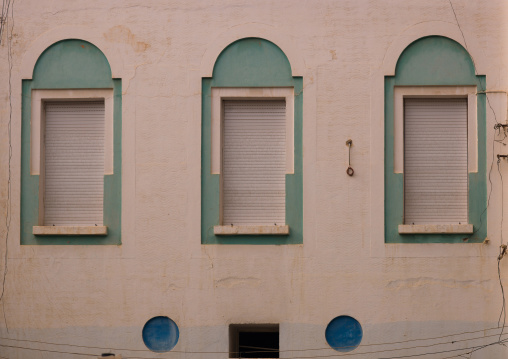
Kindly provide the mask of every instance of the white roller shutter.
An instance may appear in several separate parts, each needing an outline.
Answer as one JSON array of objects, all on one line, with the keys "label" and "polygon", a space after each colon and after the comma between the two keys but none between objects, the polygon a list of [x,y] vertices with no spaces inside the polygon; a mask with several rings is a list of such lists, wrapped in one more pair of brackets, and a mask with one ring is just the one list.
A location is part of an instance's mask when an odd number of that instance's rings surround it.
[{"label": "white roller shutter", "polygon": [[257,101],[224,101],[223,146],[223,225],[285,225],[285,161],[286,157],[285,148],[285,100]]},{"label": "white roller shutter", "polygon": [[103,224],[104,141],[104,130],[105,126],[104,101],[83,102],[48,102],[45,106],[45,159],[44,168],[45,172],[44,191],[44,225],[48,226],[57,225],[74,225],[91,226]]},{"label": "white roller shutter", "polygon": [[468,224],[468,172],[467,149],[467,99],[404,99],[404,224]]}]

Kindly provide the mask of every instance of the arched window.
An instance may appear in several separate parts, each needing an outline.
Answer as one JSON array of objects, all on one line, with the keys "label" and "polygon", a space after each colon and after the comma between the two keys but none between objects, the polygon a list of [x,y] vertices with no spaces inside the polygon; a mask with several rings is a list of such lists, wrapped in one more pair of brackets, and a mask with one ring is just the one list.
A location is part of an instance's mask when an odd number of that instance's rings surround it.
[{"label": "arched window", "polygon": [[46,49],[37,60],[31,80],[23,80],[22,95],[22,157],[21,180],[21,244],[120,244],[121,188],[121,79],[112,79],[110,65],[103,53],[94,45],[86,41],[73,39],[57,42]]},{"label": "arched window", "polygon": [[403,243],[460,242],[469,237],[471,242],[482,241],[486,235],[486,208],[485,107],[485,76],[476,76],[473,62],[466,50],[458,43],[448,38],[436,36],[430,36],[415,41],[405,49],[398,60],[395,76],[385,76],[385,241],[389,243]]},{"label": "arched window", "polygon": [[232,43],[222,51],[215,64],[212,78],[202,78],[202,243],[247,244],[283,244],[302,243],[302,95],[303,85],[302,78],[292,76],[290,63],[284,53],[274,44],[261,38],[245,38]]}]

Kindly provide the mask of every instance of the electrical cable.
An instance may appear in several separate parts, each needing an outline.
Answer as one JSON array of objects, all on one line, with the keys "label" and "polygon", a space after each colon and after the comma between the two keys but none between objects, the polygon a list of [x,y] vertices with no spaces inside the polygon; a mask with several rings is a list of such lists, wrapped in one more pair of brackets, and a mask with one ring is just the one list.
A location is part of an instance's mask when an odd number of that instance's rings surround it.
[{"label": "electrical cable", "polygon": [[[13,64],[12,59],[12,37],[14,25],[14,0],[12,0],[11,14],[12,26],[11,24],[10,34],[7,26],[7,39],[8,51],[7,55],[8,61],[8,80],[9,102],[8,140],[8,179],[7,192],[6,215],[5,219],[6,225],[5,243],[4,266],[2,284],[2,291],[0,297],[5,325],[8,333],[9,332],[7,322],[5,307],[5,302],[4,298],[5,294],[5,287],[6,277],[8,269],[7,265],[8,255],[8,240],[10,231],[11,215],[11,172],[12,150],[12,126],[12,68]],[[11,0],[9,0],[7,4],[7,9],[4,16],[2,7],[2,15],[5,20],[5,24],[8,24],[7,19],[9,8],[11,4]]]},{"label": "electrical cable", "polygon": [[[451,0],[448,0],[454,15],[458,27],[461,33],[465,47],[473,63],[476,76],[481,89],[493,114],[496,124],[493,128],[500,131],[501,125],[498,121],[496,114],[490,102],[488,94],[491,91],[486,91],[486,87],[484,87],[476,71],[476,64],[473,57],[469,51],[466,39],[459,22]],[[489,172],[488,178],[490,185],[490,189],[486,206],[480,216],[480,227],[470,236],[472,237],[483,225],[482,217],[489,206],[493,188],[491,178],[492,168],[493,170],[494,158],[495,142],[501,143],[507,145],[503,142],[506,138],[507,134],[503,127],[503,133],[504,137],[500,140],[496,140],[494,135],[494,139],[492,143],[492,160]],[[498,276],[502,294],[502,306],[498,322],[499,327],[501,316],[503,316],[503,325],[499,337],[498,342],[501,343],[501,339],[506,321],[506,303],[503,284],[502,283],[500,272],[500,261],[504,255],[500,254],[497,260]],[[503,243],[503,229],[504,203],[502,203],[501,230],[501,234],[500,239],[501,243],[500,247],[502,251]],[[503,180],[499,165],[500,161],[498,158],[497,164],[499,175],[500,173],[502,188],[502,194],[503,192]],[[503,194],[501,199],[503,202]],[[475,351],[471,351],[471,354]]]},{"label": "electrical cable", "polygon": [[[477,94],[481,93],[485,95],[488,104],[494,117],[494,119],[496,126],[501,124],[497,121],[497,116],[490,102],[489,95],[487,94],[494,91],[487,91],[485,85],[484,87],[478,75],[476,68],[476,63],[468,48],[467,42],[465,36],[458,20],[457,15],[453,6],[451,0],[448,0],[454,16],[457,25],[459,29],[464,42],[465,48],[473,63],[475,74],[481,91],[478,91]],[[499,140],[494,139],[493,146],[492,156],[492,160],[489,172],[488,178],[490,185],[490,189],[488,197],[487,204],[485,208],[480,215],[480,226],[471,234],[470,238],[474,236],[482,227],[484,223],[483,222],[482,218],[490,204],[490,200],[492,192],[492,188],[491,173],[493,168],[494,160],[494,142],[499,142],[503,143],[507,136],[506,131],[502,134],[504,135],[503,139]]]},{"label": "electrical cable", "polygon": [[[24,339],[17,339],[4,337],[0,337],[0,340],[9,340],[14,341],[61,346],[66,346],[91,349],[107,349],[119,351],[130,351],[137,352],[150,351],[147,349],[138,349],[118,348],[94,346],[90,346],[71,344],[50,342]],[[493,327],[491,328],[446,335],[437,337],[412,339],[403,341],[382,343],[365,344],[361,347],[378,346],[400,344],[417,341],[435,340],[455,336],[467,334],[471,334],[499,329],[499,327]],[[450,344],[457,342],[482,339],[494,336],[498,336],[498,334],[491,334],[470,338],[452,340],[448,342],[431,344],[428,347],[432,346]],[[302,352],[309,351],[332,350],[334,349],[330,347],[324,348],[295,349],[281,350],[275,350],[278,352]],[[171,351],[174,352],[192,354],[219,354],[238,353],[236,352],[227,352],[191,351]],[[253,347],[249,348],[263,349],[265,351],[272,348]],[[422,346],[414,346],[407,349],[420,347]],[[344,349],[349,347],[339,347]]]},{"label": "electrical cable", "polygon": [[[77,355],[86,356],[92,356],[96,357],[101,355],[100,354],[84,353],[62,351],[58,351],[54,350],[33,348],[18,346],[0,345],[0,347],[12,348],[42,352],[65,354]],[[417,354],[399,356],[395,357],[384,357],[378,359],[387,359],[404,358],[421,356],[425,355],[438,354],[452,352],[456,351],[473,349],[486,347],[484,346],[474,346],[472,347],[462,348],[456,349],[446,350],[435,352],[429,352]],[[386,351],[374,351],[372,352],[358,353],[354,353],[336,354],[328,356],[329,358],[347,356],[351,356],[369,354],[382,353]],[[285,358],[287,359],[309,359],[322,358],[319,356],[294,356],[290,357]],[[160,357],[143,357],[129,356],[130,359],[163,359]],[[175,353],[179,353],[172,350],[172,352],[167,354]],[[488,345],[496,344],[499,342],[495,342]],[[191,351],[186,353],[192,353]]]},{"label": "electrical cable", "polygon": [[42,349],[30,348],[28,347],[12,346],[0,344],[0,347],[4,347],[11,348],[29,350],[35,351],[46,352],[64,354],[80,355],[85,356],[92,356],[97,357],[98,355],[99,354],[83,353],[71,352],[59,351]]},{"label": "electrical cable", "polygon": [[477,94],[494,93],[502,93],[507,94],[508,92],[504,90],[484,90],[486,91],[481,91],[477,92]]},{"label": "electrical cable", "polygon": [[449,356],[441,358],[439,359],[447,359],[458,358],[458,357],[466,359],[470,359],[471,358],[467,358],[463,355],[469,354],[467,353],[462,353],[464,354],[459,354],[451,356]]},{"label": "electrical cable", "polygon": [[[490,344],[484,345],[474,349],[466,353],[461,354],[461,358],[463,354],[464,355],[469,355],[469,358],[465,358],[467,359],[471,359],[472,354],[477,351],[482,349],[491,345],[499,344],[505,346],[505,344],[504,343],[508,340],[504,340],[500,342],[495,342]],[[443,358],[441,359],[445,359],[447,358]],[[456,356],[455,356],[453,357],[458,357]]]},{"label": "electrical cable", "polygon": [[423,356],[427,355],[440,354],[462,350],[469,349],[473,349],[470,353],[487,347],[490,346],[498,344],[498,342],[494,342],[486,345],[475,347],[466,348],[451,350],[435,352],[431,352],[418,354],[408,355],[393,357],[388,357],[376,358],[379,359],[393,359],[410,358]]},{"label": "electrical cable", "polygon": [[[360,352],[345,354],[340,354],[341,356],[356,355],[360,355],[381,353],[397,351],[404,350],[409,350],[416,349],[427,348],[440,345],[445,345],[454,344],[459,342],[476,340],[483,339],[489,337],[497,337],[499,334],[494,334],[488,336],[458,340],[450,342],[430,344],[428,345],[422,345],[402,348],[388,349],[380,350],[365,352]],[[301,356],[295,356],[292,358],[298,359],[302,359],[325,358],[332,358],[337,356],[339,354],[333,354],[331,355],[323,355]],[[348,347],[336,347],[339,349],[345,349],[353,347],[355,346]],[[278,350],[273,352],[279,352]],[[256,352],[250,352],[251,354]],[[456,350],[461,350],[460,348]],[[291,351],[290,349],[286,351]],[[245,353],[250,353],[248,352],[244,352]]]},{"label": "electrical cable", "polygon": [[[416,354],[411,354],[399,356],[383,357],[379,357],[376,359],[395,359],[408,358],[419,357],[429,355],[448,353],[464,350],[471,350],[471,352],[479,350],[492,345],[500,344],[498,341],[487,344],[469,347],[465,348],[446,350],[439,351],[433,352],[428,352]],[[348,353],[340,354],[336,353],[333,357],[338,357],[359,355],[368,354],[366,353]],[[317,356],[313,356],[305,357],[295,356],[297,357],[285,357],[285,359],[311,359],[318,358]],[[129,359],[160,359],[162,358],[148,357],[129,357]],[[374,351],[370,353],[375,353]],[[382,351],[378,351],[381,353]]]},{"label": "electrical cable", "polygon": [[3,0],[2,9],[0,16],[0,43],[1,45],[2,36],[4,27],[7,21],[7,16],[9,11],[10,1],[11,0]]},{"label": "electrical cable", "polygon": [[[501,335],[503,334],[504,326],[506,322],[506,304],[503,284],[502,283],[500,269],[500,262],[503,256],[502,249],[502,244],[504,243],[503,238],[503,228],[504,206],[504,200],[502,200],[501,219],[501,241],[500,254],[498,257],[497,263],[498,277],[502,293],[502,307],[498,321],[498,326],[500,325],[501,317],[503,315],[503,324],[499,338],[500,341]],[[498,170],[501,180],[501,191],[502,193],[501,198],[504,199],[504,186],[502,174],[500,168],[500,164],[501,160],[498,158],[497,164]]]},{"label": "electrical cable", "polygon": [[500,163],[502,159],[498,158],[497,165],[501,181],[501,197],[502,201],[501,208],[501,239],[500,254],[497,259],[497,265],[498,277],[502,295],[502,306],[500,314],[498,320],[498,326],[500,325],[501,317],[503,317],[503,323],[499,337],[499,342],[503,333],[506,322],[506,302],[503,283],[502,282],[500,268],[500,262],[503,257],[505,253],[506,247],[503,249],[504,242],[503,237],[503,230],[504,208],[504,185],[502,173],[500,169]]},{"label": "electrical cable", "polygon": [[1,36],[3,32],[4,24],[4,14],[6,2],[6,0],[3,0],[2,5],[2,10],[0,16],[0,45],[1,43],[2,38]]},{"label": "electrical cable", "polygon": [[[468,48],[467,42],[464,34],[457,17],[455,10],[451,1],[452,0],[448,0],[448,1],[450,5],[456,21],[456,23],[461,33],[464,42],[465,48],[473,63],[475,74],[477,77],[478,75],[477,70],[476,63]],[[487,93],[494,92],[492,91],[486,91],[486,89],[481,82],[481,81],[478,77],[477,79],[479,84],[482,91],[479,91],[487,96],[486,97],[489,106],[494,116],[494,117],[496,124],[499,124],[498,120],[497,122],[497,117],[490,103],[490,101],[487,95]]]},{"label": "electrical cable", "polygon": [[503,316],[503,327],[502,325],[501,331],[499,335],[499,342],[501,339],[502,334],[503,336],[504,326],[506,322],[506,303],[505,298],[504,289],[501,278],[500,267],[500,263],[501,259],[499,257],[497,263],[498,272],[498,276],[502,293],[503,299],[501,312],[498,321],[499,324],[500,322],[502,314]]},{"label": "electrical cable", "polygon": [[[499,335],[494,334],[493,335],[481,337],[458,340],[450,342],[432,344],[401,348],[378,350],[366,352],[360,352],[341,354],[336,353],[328,355],[297,356],[292,356],[292,358],[297,359],[333,358],[339,356],[345,356],[358,355],[373,354],[390,352],[403,350],[407,350],[423,348],[427,348],[439,345],[445,345],[454,344],[458,342],[476,340]],[[237,354],[240,352],[203,352],[181,351],[172,351],[172,353],[187,354],[229,354],[233,353]],[[36,350],[52,352],[58,352],[72,354],[71,352],[67,352],[32,348],[20,346],[11,346],[0,343],[0,347],[10,347],[22,349]],[[112,351],[138,351],[151,352],[148,350],[136,350],[113,348],[107,348]],[[294,352],[299,350],[285,350],[283,351],[275,350],[272,352]],[[483,347],[481,346],[474,346],[469,348],[455,349],[456,350],[463,350]],[[251,354],[255,353],[259,353],[262,351],[244,351],[241,353],[247,353]],[[104,349],[106,348],[94,347],[85,347],[91,349]],[[148,359],[145,357],[130,357],[132,358]],[[351,347],[339,347],[345,349]],[[94,354],[86,354],[88,355],[96,355]],[[504,339],[503,342],[507,340],[508,339]],[[77,353],[79,354],[86,355],[81,353]],[[326,349],[332,349],[331,347]],[[266,350],[262,352],[266,352]]]}]

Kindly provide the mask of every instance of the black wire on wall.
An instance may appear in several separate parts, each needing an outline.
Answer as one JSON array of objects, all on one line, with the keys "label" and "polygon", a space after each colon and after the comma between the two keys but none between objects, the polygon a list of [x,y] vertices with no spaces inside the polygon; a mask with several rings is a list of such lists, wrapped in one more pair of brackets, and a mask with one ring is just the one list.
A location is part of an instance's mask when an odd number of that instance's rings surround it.
[{"label": "black wire on wall", "polygon": [[[504,126],[498,122],[496,114],[490,102],[488,92],[483,85],[476,72],[476,63],[468,48],[466,39],[459,22],[451,0],[448,0],[454,15],[458,27],[461,33],[466,49],[472,60],[479,84],[482,91],[485,94],[488,105],[492,112],[495,123],[494,130],[502,131],[503,137],[502,139],[496,139],[494,134],[492,145],[492,160],[489,172],[488,179],[490,183],[490,189],[486,207],[480,216],[480,229],[483,224],[482,219],[483,214],[484,214],[489,206],[493,187],[491,177],[495,156],[495,148],[494,146],[495,142],[501,143],[505,145],[504,141],[507,137],[506,131]],[[504,200],[504,192],[503,179],[500,167],[500,158],[498,157],[497,165],[499,174],[501,179],[501,198],[502,206],[501,210],[500,249],[500,254],[497,258],[497,266],[498,276],[502,299],[502,305],[498,321],[498,325],[501,329],[498,341],[501,345],[501,340],[506,322],[506,302],[503,284],[502,282],[500,268],[500,262],[506,251],[506,247],[503,240]],[[503,325],[500,326],[501,318],[503,318]],[[469,352],[470,356],[476,350]],[[476,233],[479,229],[473,233]]]},{"label": "black wire on wall", "polygon": [[[5,240],[4,263],[2,282],[2,290],[0,296],[0,301],[2,305],[3,316],[7,332],[9,332],[5,308],[5,287],[6,277],[8,269],[7,265],[8,257],[8,240],[10,231],[11,217],[11,172],[12,150],[11,130],[12,126],[12,69],[13,65],[12,56],[12,37],[14,26],[14,0],[3,0],[2,9],[0,16],[0,45],[1,43],[4,28],[7,28],[7,32],[6,36],[7,42],[8,76],[9,109],[8,132],[8,174],[7,193],[6,210],[5,223],[6,227]],[[9,8],[11,13],[11,25],[9,32],[8,23]]]}]

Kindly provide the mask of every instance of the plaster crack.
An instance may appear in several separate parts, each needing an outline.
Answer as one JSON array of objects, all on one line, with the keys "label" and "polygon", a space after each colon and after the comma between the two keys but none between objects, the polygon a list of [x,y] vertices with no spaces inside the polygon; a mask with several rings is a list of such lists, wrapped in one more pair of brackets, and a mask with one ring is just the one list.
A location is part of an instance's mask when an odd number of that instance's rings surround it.
[{"label": "plaster crack", "polygon": [[400,280],[396,280],[388,282],[387,288],[398,290],[403,289],[411,289],[429,286],[432,285],[436,285],[449,288],[464,288],[481,287],[485,287],[492,280],[473,280],[475,279],[467,280],[443,279],[432,278],[430,277],[419,277],[417,278],[412,278]]}]

